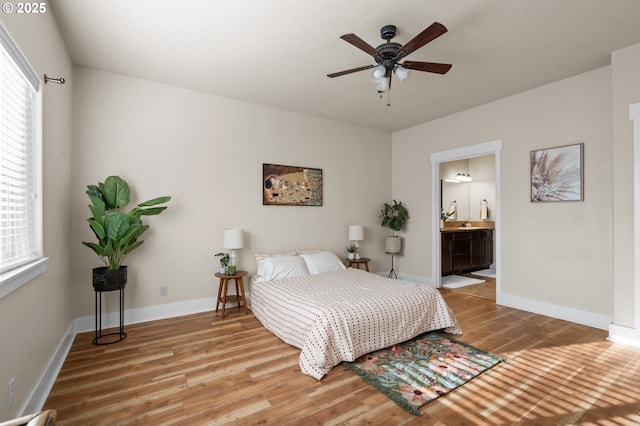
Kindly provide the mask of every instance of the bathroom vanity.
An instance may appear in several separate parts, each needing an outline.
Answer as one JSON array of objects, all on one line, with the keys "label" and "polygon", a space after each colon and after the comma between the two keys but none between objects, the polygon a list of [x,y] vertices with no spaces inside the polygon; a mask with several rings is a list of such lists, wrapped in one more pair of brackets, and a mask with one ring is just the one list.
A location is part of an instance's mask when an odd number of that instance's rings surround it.
[{"label": "bathroom vanity", "polygon": [[446,227],[441,229],[441,248],[442,252],[441,261],[441,272],[443,276],[447,275],[470,272],[489,268],[493,261],[493,237],[494,231],[492,227],[474,226],[461,226],[457,227]]}]

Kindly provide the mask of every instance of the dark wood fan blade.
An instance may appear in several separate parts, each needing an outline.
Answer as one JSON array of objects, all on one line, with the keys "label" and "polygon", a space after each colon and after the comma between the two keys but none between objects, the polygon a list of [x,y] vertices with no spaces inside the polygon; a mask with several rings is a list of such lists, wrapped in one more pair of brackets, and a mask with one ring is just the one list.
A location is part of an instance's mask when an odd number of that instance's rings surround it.
[{"label": "dark wood fan blade", "polygon": [[450,70],[452,66],[451,64],[437,63],[430,62],[408,61],[404,61],[401,66],[407,69],[428,72],[441,74],[445,74]]},{"label": "dark wood fan blade", "polygon": [[344,40],[368,54],[374,57],[379,57],[379,53],[374,47],[370,45],[355,34],[346,34],[339,37]]},{"label": "dark wood fan blade", "polygon": [[447,32],[447,28],[440,23],[435,22],[419,34],[396,51],[396,54],[399,60],[416,50]]},{"label": "dark wood fan blade", "polygon": [[368,66],[364,66],[352,69],[342,71],[334,73],[328,74],[327,73],[327,77],[333,78],[336,77],[356,72],[372,68],[378,65],[366,65]]}]

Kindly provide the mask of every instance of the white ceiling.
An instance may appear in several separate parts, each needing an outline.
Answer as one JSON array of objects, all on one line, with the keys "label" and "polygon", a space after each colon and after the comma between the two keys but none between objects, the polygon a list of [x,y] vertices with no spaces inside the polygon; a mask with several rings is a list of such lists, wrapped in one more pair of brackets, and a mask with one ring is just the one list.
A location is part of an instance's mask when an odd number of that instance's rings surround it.
[{"label": "white ceiling", "polygon": [[[75,64],[227,97],[392,132],[610,64],[611,52],[640,41],[640,0],[206,0],[50,0]],[[408,56],[407,60],[453,63],[451,71],[444,75],[413,71],[405,82],[393,81],[388,108],[386,96],[381,100],[367,70],[331,79],[326,74],[374,63],[370,56],[339,38],[344,33],[355,33],[374,47],[382,43],[379,32],[382,25],[393,24],[399,28],[395,41],[404,44],[435,21],[443,23],[450,31]]]}]

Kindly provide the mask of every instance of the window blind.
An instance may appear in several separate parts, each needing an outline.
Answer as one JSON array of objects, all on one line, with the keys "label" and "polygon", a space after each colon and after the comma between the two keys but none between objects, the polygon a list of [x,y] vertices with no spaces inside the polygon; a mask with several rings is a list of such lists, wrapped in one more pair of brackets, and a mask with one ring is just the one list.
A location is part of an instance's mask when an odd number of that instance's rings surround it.
[{"label": "window blind", "polygon": [[39,101],[38,92],[40,83],[36,75],[4,29],[0,25],[0,250],[0,274],[32,261],[40,257],[40,221],[37,201],[38,179],[37,154]]}]

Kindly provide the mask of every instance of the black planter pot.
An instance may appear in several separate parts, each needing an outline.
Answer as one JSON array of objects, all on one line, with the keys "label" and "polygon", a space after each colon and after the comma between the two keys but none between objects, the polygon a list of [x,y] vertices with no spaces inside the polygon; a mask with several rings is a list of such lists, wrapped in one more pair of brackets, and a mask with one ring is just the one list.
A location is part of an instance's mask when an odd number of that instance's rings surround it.
[{"label": "black planter pot", "polygon": [[93,268],[93,286],[96,291],[108,291],[117,290],[125,288],[127,281],[127,266],[122,266],[116,270],[111,270],[106,267]]}]

